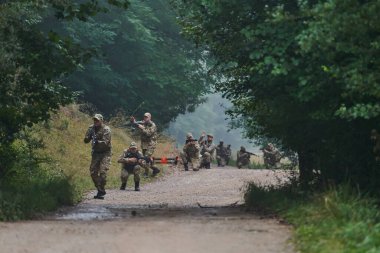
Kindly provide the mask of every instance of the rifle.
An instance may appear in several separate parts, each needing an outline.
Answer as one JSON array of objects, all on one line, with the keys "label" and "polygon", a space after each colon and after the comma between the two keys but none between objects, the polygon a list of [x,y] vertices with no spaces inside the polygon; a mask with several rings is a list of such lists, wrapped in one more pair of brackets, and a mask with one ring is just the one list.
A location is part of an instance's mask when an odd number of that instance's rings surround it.
[{"label": "rifle", "polygon": [[91,135],[92,143],[93,145],[97,144],[98,141],[96,135],[95,130],[95,126],[92,127]]},{"label": "rifle", "polygon": [[254,153],[248,151],[244,151],[244,153],[247,153],[251,155],[259,157],[258,156],[258,155]]}]

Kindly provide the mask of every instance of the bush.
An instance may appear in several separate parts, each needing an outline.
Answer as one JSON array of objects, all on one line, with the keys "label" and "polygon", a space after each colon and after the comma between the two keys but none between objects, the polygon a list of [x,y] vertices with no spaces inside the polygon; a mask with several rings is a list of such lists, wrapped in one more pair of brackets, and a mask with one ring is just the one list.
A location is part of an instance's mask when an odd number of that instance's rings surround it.
[{"label": "bush", "polygon": [[315,194],[299,191],[295,184],[289,184],[279,188],[273,187],[263,187],[252,184],[248,187],[245,197],[247,205],[251,208],[256,208],[275,211],[287,219],[287,221],[295,225],[294,240],[296,245],[301,252],[310,253],[319,253],[323,252],[328,253],[343,253],[380,252],[380,212],[378,208],[376,200],[362,194],[348,185],[330,189],[321,193]]}]

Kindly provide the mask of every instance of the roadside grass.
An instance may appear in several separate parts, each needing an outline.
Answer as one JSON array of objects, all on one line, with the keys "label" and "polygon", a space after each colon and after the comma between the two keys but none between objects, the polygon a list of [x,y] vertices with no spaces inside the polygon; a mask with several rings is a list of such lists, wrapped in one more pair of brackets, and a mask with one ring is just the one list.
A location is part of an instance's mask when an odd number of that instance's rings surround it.
[{"label": "roadside grass", "polygon": [[380,213],[378,202],[372,198],[347,185],[332,188],[323,192],[315,194],[300,191],[294,184],[290,184],[279,187],[266,187],[250,184],[245,194],[245,198],[247,206],[252,209],[257,209],[266,212],[275,212],[287,220],[290,224],[294,225],[294,234],[293,241],[299,252],[310,253],[371,253],[380,252]]},{"label": "roadside grass", "polygon": [[[79,202],[85,193],[95,188],[90,177],[89,168],[91,157],[91,145],[83,143],[84,134],[93,121],[91,117],[79,111],[77,105],[60,108],[59,113],[53,115],[50,121],[36,125],[26,130],[24,134],[28,138],[21,138],[13,144],[16,161],[5,177],[0,180],[0,220],[15,220],[33,218],[36,214],[54,210],[58,207],[64,205],[72,205]],[[132,141],[140,143],[138,136],[132,136],[127,129],[111,126],[112,138],[112,159],[111,166],[108,172],[106,189],[119,188],[120,184],[120,175],[121,165],[117,163],[117,159]],[[175,154],[173,141],[164,136],[160,136],[155,155],[159,157]],[[141,178],[141,184],[154,180],[154,178]],[[159,175],[167,174],[165,170],[166,166],[157,165],[163,171]],[[41,143],[38,145],[31,145],[31,143]],[[131,176],[129,185],[133,184]]]}]

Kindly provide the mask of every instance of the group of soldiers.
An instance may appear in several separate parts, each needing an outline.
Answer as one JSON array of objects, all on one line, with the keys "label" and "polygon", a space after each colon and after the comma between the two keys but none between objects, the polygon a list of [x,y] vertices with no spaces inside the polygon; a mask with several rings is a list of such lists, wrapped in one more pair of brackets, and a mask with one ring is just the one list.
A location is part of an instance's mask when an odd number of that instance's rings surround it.
[{"label": "group of soldiers", "polygon": [[[144,168],[144,177],[148,177],[151,169],[153,177],[161,171],[154,165],[153,154],[157,144],[157,129],[156,125],[152,120],[151,114],[146,112],[142,121],[136,121],[134,117],[130,117],[130,121],[140,133],[141,143],[141,152],[138,148],[136,143],[132,142],[127,149],[125,149],[116,162],[121,163],[122,167],[120,178],[121,182],[120,190],[126,189],[128,179],[130,175],[134,175],[134,187],[135,191],[140,191],[140,172]],[[106,194],[105,188],[107,175],[111,162],[111,130],[104,122],[102,114],[95,114],[93,117],[93,123],[88,129],[85,135],[84,142],[92,145],[90,172],[93,182],[97,190],[96,199],[103,199]],[[180,154],[185,170],[189,170],[191,164],[192,170],[197,171],[201,168],[210,169],[212,160],[215,154],[218,167],[222,167],[229,164],[231,156],[231,145],[225,146],[222,139],[217,146],[213,142],[213,135],[203,132],[197,141],[190,132],[187,134],[183,150]],[[264,156],[264,163],[267,168],[276,166],[281,158],[280,154],[270,142],[267,146],[262,149]],[[242,146],[237,153],[237,166],[239,169],[250,164],[250,156],[255,154],[246,151]]]},{"label": "group of soldiers", "polygon": [[185,169],[185,171],[189,171],[189,165],[191,165],[193,171],[197,171],[201,168],[210,169],[212,160],[215,154],[218,166],[222,167],[226,165],[229,161],[231,157],[231,149],[230,145],[225,146],[223,140],[220,140],[219,144],[215,145],[213,142],[214,136],[211,134],[207,134],[203,131],[198,140],[193,137],[192,133],[187,133],[185,143],[183,150],[180,154],[181,159]]},{"label": "group of soldiers", "polygon": [[[191,133],[187,133],[184,147],[180,155],[185,171],[189,171],[189,167],[191,164],[192,170],[197,171],[202,168],[209,169],[215,153],[218,168],[228,165],[232,154],[231,145],[225,146],[223,140],[220,140],[219,144],[215,145],[213,142],[213,135],[203,132],[197,141]],[[263,153],[264,164],[267,169],[277,168],[279,167],[279,163],[282,157],[279,151],[274,147],[273,143],[269,143],[261,149]],[[240,149],[241,150],[237,151],[236,162],[237,167],[240,169],[244,167],[249,167],[250,161],[252,155],[257,156],[256,154],[247,151],[243,145]]]},{"label": "group of soldiers", "polygon": [[[157,141],[157,128],[155,124],[151,119],[151,114],[147,112],[141,122],[137,122],[134,117],[131,117],[130,122],[140,131],[141,143],[141,152],[138,148],[136,143],[132,142],[127,149],[125,149],[116,162],[123,164],[120,177],[121,181],[120,190],[125,190],[129,176],[134,175],[134,187],[135,191],[140,191],[140,173],[143,168],[144,170],[144,176],[147,178],[151,169],[153,177],[161,171],[154,165],[152,156],[156,147]],[[93,182],[97,190],[97,194],[93,197],[99,199],[103,199],[106,194],[105,188],[107,175],[111,162],[111,131],[109,126],[105,125],[102,114],[95,114],[93,117],[93,123],[88,129],[85,135],[84,142],[87,143],[91,142],[92,146],[90,172]]]}]

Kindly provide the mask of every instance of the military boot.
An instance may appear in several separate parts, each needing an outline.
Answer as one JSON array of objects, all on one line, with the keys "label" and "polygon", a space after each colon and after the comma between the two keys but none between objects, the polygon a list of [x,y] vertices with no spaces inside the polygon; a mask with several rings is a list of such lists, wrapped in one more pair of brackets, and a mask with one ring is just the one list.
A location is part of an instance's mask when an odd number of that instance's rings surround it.
[{"label": "military boot", "polygon": [[106,195],[106,192],[101,190],[98,190],[97,195],[94,196],[94,199],[104,199],[104,195]]},{"label": "military boot", "polygon": [[139,182],[135,182],[135,191],[140,191],[139,184]]},{"label": "military boot", "polygon": [[205,167],[206,169],[210,169],[210,163],[206,163]]},{"label": "military boot", "polygon": [[126,188],[126,183],[122,183],[120,187],[120,190],[125,190]]},{"label": "military boot", "polygon": [[188,168],[188,164],[186,162],[184,165],[185,171],[186,171],[190,170]]},{"label": "military boot", "polygon": [[153,171],[152,176],[156,176],[160,171],[157,167],[153,166],[155,167],[152,167]]}]

